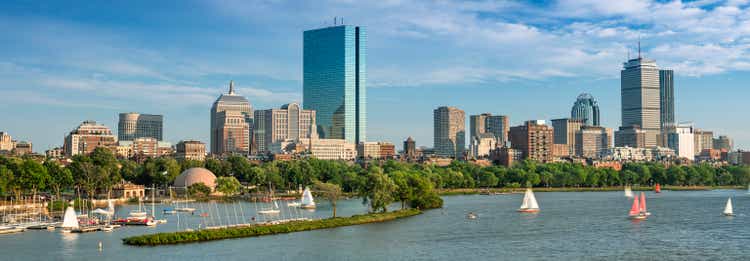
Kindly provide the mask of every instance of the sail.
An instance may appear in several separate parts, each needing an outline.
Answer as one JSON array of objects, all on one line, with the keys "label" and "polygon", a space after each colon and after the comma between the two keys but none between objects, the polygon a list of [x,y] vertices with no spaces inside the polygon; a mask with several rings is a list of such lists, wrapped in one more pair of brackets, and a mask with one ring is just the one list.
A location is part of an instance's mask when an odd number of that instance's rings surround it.
[{"label": "sail", "polygon": [[274,207],[274,209],[278,209],[279,207],[276,201],[273,201]]},{"label": "sail", "polygon": [[640,208],[639,202],[639,198],[638,197],[634,197],[633,205],[632,206],[629,212],[630,217],[631,216],[635,216],[639,214],[640,212],[639,208]]},{"label": "sail", "polygon": [[524,197],[522,201],[522,206],[521,204],[520,209],[528,209],[529,207],[529,199],[531,190],[529,189],[527,189],[524,195]]},{"label": "sail", "polygon": [[115,210],[113,201],[110,199],[109,201],[108,199],[108,204],[107,211],[109,214],[110,215],[114,215]]},{"label": "sail", "polygon": [[315,204],[314,199],[308,187],[306,187],[303,193],[303,195],[300,203],[301,203],[302,206],[314,206]]},{"label": "sail", "polygon": [[733,213],[733,209],[731,199],[730,197],[727,201],[723,214],[728,215],[732,215]]},{"label": "sail", "polygon": [[641,212],[646,213],[647,211],[646,206],[646,202],[645,193],[641,192],[641,196],[640,209]]},{"label": "sail", "polygon": [[535,197],[534,192],[529,189],[528,209],[539,209],[539,206]]},{"label": "sail", "polygon": [[79,226],[77,216],[73,207],[69,206],[66,210],[64,216],[62,227],[65,228],[79,228]]},{"label": "sail", "polygon": [[630,198],[634,196],[633,195],[632,190],[630,186],[626,186],[625,188],[625,192],[624,192],[626,197]]}]

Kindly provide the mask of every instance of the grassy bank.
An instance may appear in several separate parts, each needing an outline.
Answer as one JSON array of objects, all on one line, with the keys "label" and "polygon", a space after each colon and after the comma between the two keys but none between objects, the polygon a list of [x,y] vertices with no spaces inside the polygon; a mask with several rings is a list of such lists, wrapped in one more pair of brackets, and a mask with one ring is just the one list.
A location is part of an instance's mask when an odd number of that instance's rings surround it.
[{"label": "grassy bank", "polygon": [[[442,196],[455,195],[468,195],[485,193],[489,192],[498,193],[522,193],[526,188],[492,188],[488,189],[468,188],[463,189],[441,189],[437,190],[438,194]],[[535,187],[533,191],[542,192],[587,192],[618,191],[622,191],[624,187],[618,186],[612,187]],[[712,189],[745,189],[745,187],[739,186],[662,186],[662,190],[685,191],[714,190]],[[638,187],[632,187],[632,190],[637,191],[650,191],[654,189],[652,186],[640,186]]]},{"label": "grassy bank", "polygon": [[141,246],[151,246],[175,244],[199,242],[235,238],[252,237],[277,234],[330,228],[363,224],[372,223],[383,222],[416,215],[421,214],[421,210],[411,209],[407,209],[392,212],[357,215],[349,217],[341,217],[307,221],[299,221],[273,225],[253,225],[245,227],[241,227],[217,229],[193,231],[188,231],[152,234],[124,238],[123,243],[128,245]]}]

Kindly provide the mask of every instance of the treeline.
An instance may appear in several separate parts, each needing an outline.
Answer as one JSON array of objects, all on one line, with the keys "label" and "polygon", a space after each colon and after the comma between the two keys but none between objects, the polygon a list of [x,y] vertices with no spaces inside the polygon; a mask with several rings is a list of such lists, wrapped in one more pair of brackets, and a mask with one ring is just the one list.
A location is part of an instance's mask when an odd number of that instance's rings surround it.
[{"label": "treeline", "polygon": [[338,185],[344,192],[355,193],[370,201],[376,201],[373,210],[400,201],[405,205],[426,206],[438,204],[439,198],[433,192],[433,188],[548,187],[590,187],[621,186],[627,184],[651,185],[657,183],[664,185],[700,185],[704,186],[727,185],[747,185],[750,181],[750,168],[746,166],[725,166],[715,167],[707,164],[666,166],[656,163],[628,163],[619,171],[609,168],[598,168],[572,163],[549,163],[543,164],[532,161],[522,161],[510,168],[499,166],[484,167],[469,163],[456,161],[445,167],[389,161],[379,163],[371,162],[363,166],[346,162],[310,159],[289,161],[278,161],[256,164],[240,156],[232,156],[225,160],[209,159],[202,161],[178,161],[172,158],[152,158],[140,163],[128,160],[118,160],[108,149],[97,149],[92,154],[75,156],[66,168],[52,160],[41,163],[33,158],[18,158],[0,157],[0,193],[7,195],[34,194],[41,191],[51,192],[59,196],[61,192],[74,190],[91,195],[110,192],[113,186],[123,181],[149,186],[168,187],[182,171],[192,167],[205,167],[220,177],[233,177],[245,184],[268,186],[281,190],[290,190],[320,182]]}]

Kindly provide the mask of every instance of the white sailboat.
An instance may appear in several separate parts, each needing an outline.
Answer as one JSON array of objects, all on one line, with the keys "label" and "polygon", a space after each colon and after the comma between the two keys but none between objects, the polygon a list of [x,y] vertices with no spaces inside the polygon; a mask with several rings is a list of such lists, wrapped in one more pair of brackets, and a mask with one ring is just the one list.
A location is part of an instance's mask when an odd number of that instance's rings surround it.
[{"label": "white sailboat", "polygon": [[63,222],[62,227],[64,232],[69,232],[73,230],[74,229],[78,229],[79,227],[78,217],[72,205],[68,206],[64,214]]},{"label": "white sailboat", "polygon": [[145,217],[149,214],[147,212],[143,210],[142,198],[139,198],[139,206],[138,211],[132,211],[129,213],[129,217],[138,217],[140,218]]},{"label": "white sailboat", "polygon": [[303,193],[302,198],[300,202],[300,208],[307,209],[314,209],[316,208],[316,204],[312,195],[311,192],[308,187],[306,187]]},{"label": "white sailboat", "polygon": [[723,212],[723,215],[728,216],[733,216],[733,208],[731,198],[729,198],[726,203],[725,208]]},{"label": "white sailboat", "polygon": [[539,212],[540,211],[538,203],[531,188],[528,188],[525,193],[523,199],[522,204],[518,210],[518,212],[533,213]]},{"label": "white sailboat", "polygon": [[632,190],[630,186],[625,186],[625,188],[624,193],[625,197],[632,198],[634,196]]},{"label": "white sailboat", "polygon": [[260,214],[268,215],[279,214],[280,212],[280,210],[276,201],[274,199],[273,201],[273,208],[269,209],[261,210],[257,212]]}]

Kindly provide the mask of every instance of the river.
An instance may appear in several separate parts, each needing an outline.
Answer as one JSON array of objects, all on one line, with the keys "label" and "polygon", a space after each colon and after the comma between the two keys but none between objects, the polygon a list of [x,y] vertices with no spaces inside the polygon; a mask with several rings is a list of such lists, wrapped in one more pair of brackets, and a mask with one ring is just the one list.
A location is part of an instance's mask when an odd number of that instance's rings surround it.
[{"label": "river", "polygon": [[[535,193],[542,211],[537,214],[523,214],[515,212],[522,198],[522,194],[446,196],[444,209],[426,211],[418,216],[382,223],[259,237],[160,247],[132,247],[120,243],[123,237],[159,231],[173,231],[178,229],[177,216],[166,216],[169,222],[155,228],[141,227],[122,228],[110,233],[64,234],[59,231],[34,231],[0,236],[1,260],[281,260],[575,260],[640,260],[649,259],[672,260],[744,260],[750,252],[750,196],[743,191],[716,190],[712,191],[668,191],[658,194],[646,192],[648,207],[652,214],[646,221],[634,222],[625,217],[633,201],[624,197],[622,192],[557,192]],[[224,213],[223,222],[230,220],[249,219],[257,206],[251,203],[243,203],[241,212],[236,204],[216,204],[220,213]],[[339,202],[339,215],[349,215],[366,212],[360,200],[353,199]],[[180,218],[180,229],[212,221],[184,213]],[[294,212],[309,217],[324,217],[330,215],[330,205],[321,201],[316,212]],[[721,215],[726,199],[732,196],[736,217],[725,217]],[[117,208],[118,215],[125,216],[133,205]],[[464,218],[469,211],[479,214],[475,221]],[[99,251],[97,242],[102,242],[103,248]],[[239,213],[235,219],[233,213],[236,208]]]}]

